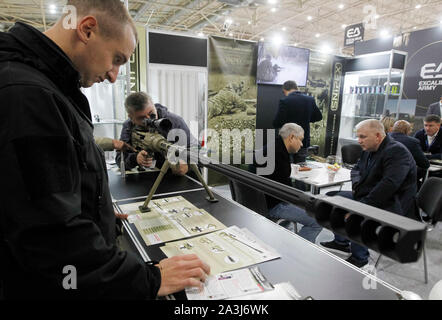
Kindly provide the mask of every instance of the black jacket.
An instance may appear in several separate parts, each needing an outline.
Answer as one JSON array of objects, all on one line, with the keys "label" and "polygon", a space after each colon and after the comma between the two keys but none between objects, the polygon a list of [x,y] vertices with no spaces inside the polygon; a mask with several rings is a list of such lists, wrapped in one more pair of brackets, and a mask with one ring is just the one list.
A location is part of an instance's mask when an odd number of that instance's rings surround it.
[{"label": "black jacket", "polygon": [[[158,115],[158,119],[163,119],[165,118],[171,121],[172,125],[171,129],[182,129],[186,134],[187,139],[186,144],[187,147],[194,146],[198,146],[197,140],[192,136],[188,127],[183,118],[173,113],[168,111],[168,108],[159,104],[154,104]],[[120,136],[120,140],[129,143],[127,144],[132,144],[132,131],[135,126],[129,118],[123,123],[123,127]],[[138,165],[136,159],[137,153],[128,151],[130,152],[124,152],[125,166],[126,170],[132,169]],[[158,153],[155,153],[154,157],[156,160],[156,167],[161,168],[161,167],[165,160],[162,154]],[[121,159],[121,152],[117,152],[116,158],[116,162],[119,166]],[[163,136],[167,137],[163,132]]]},{"label": "black jacket", "polygon": [[[37,30],[18,22],[8,33],[0,33],[0,165],[2,169],[0,185],[0,264],[6,298],[59,299],[70,298],[155,298],[160,284],[160,273],[156,267],[147,266],[139,257],[131,253],[120,251],[116,245],[116,222],[108,185],[108,178],[103,154],[94,142],[89,104],[79,87],[79,75],[69,59],[57,45]],[[63,286],[66,275],[62,270],[67,266],[75,266],[77,275],[77,290],[65,290]]]},{"label": "black jacket", "polygon": [[430,165],[430,163],[426,157],[425,156],[420,146],[420,141],[415,138],[406,135],[402,133],[397,132],[393,132],[389,134],[393,139],[405,145],[412,155],[415,161],[417,166],[423,169],[428,169]]},{"label": "black jacket", "polygon": [[411,154],[405,146],[387,136],[385,138],[376,152],[369,152],[363,151],[360,159],[351,172],[353,195],[354,199],[372,206],[410,217],[415,217],[415,196],[417,191],[416,180],[416,164]]},{"label": "black jacket", "polygon": [[431,153],[432,154],[427,156],[428,159],[442,159],[442,133],[440,129],[439,132],[430,147],[428,144],[427,134],[425,133],[425,129],[421,129],[415,133],[415,138],[419,140],[422,150],[427,153]]},{"label": "black jacket", "polygon": [[[277,135],[274,142],[274,153],[275,165],[273,173],[269,175],[264,175],[262,176],[275,181],[284,184],[288,186],[293,187],[292,182],[290,177],[291,171],[290,157],[286,147],[281,136]],[[268,195],[266,195],[266,201],[268,209],[270,210],[282,201]],[[265,156],[269,156],[267,153],[270,148],[266,145],[262,150],[256,152],[263,152]],[[256,154],[254,162],[255,167],[260,167],[256,163]],[[272,157],[274,156],[270,155]]]},{"label": "black jacket", "polygon": [[280,100],[278,112],[273,122],[274,128],[278,129],[287,123],[295,123],[301,126],[304,130],[303,148],[308,148],[310,145],[310,123],[319,121],[323,119],[321,112],[317,106],[314,98],[301,93],[302,92],[292,92],[286,97]]}]

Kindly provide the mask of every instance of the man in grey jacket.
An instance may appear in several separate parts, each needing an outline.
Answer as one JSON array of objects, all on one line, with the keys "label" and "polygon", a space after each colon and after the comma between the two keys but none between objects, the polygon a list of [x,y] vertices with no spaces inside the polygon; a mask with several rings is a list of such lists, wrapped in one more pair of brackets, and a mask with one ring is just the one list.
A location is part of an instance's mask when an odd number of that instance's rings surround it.
[{"label": "man in grey jacket", "polygon": [[[125,106],[129,119],[124,122],[120,137],[120,140],[132,145],[132,131],[134,127],[143,125],[143,121],[148,118],[153,119],[167,119],[171,121],[172,125],[171,129],[182,129],[186,137],[186,141],[181,141],[181,144],[188,147],[197,145],[197,140],[192,136],[188,127],[183,118],[173,113],[168,111],[167,107],[158,104],[154,104],[152,98],[144,92],[139,92],[130,94],[126,99]],[[146,151],[135,152],[127,150],[123,152],[126,169],[131,169],[137,166],[146,167],[151,167],[153,159]],[[171,166],[171,169],[174,174],[183,175],[188,172],[188,165],[185,163],[180,163],[179,166]],[[165,160],[162,154],[155,152],[154,157],[156,161],[156,167],[160,168]],[[121,153],[118,151],[116,158],[117,165],[121,160]]]}]

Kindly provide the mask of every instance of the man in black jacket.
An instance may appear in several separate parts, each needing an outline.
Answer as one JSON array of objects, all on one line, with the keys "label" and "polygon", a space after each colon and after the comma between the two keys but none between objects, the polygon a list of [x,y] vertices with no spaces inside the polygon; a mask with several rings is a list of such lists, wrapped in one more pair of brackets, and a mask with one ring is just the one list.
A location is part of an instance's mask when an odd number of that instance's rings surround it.
[{"label": "man in black jacket", "polygon": [[[129,119],[124,122],[120,137],[120,140],[132,145],[132,131],[134,127],[143,125],[143,121],[148,118],[153,119],[169,119],[172,125],[170,130],[177,129],[182,130],[181,134],[186,137],[180,137],[182,141],[177,141],[178,144],[188,147],[198,145],[197,140],[192,136],[188,127],[183,118],[169,111],[166,107],[159,104],[154,104],[150,96],[143,92],[139,92],[130,94],[126,99],[125,106]],[[131,169],[138,166],[151,167],[153,158],[148,156],[147,151],[135,152],[128,150],[123,153],[125,161],[125,169]],[[188,172],[188,167],[184,162],[170,167],[174,174],[183,175]],[[165,160],[162,154],[155,153],[154,157],[156,161],[156,167],[160,168]],[[121,152],[117,152],[116,163],[120,165],[121,157]],[[167,137],[168,132],[162,132],[163,136]]]},{"label": "man in black jacket", "polygon": [[[371,119],[363,121],[356,126],[358,141],[363,150],[361,158],[351,172],[352,186],[352,192],[341,192],[337,194],[382,209],[404,216],[413,217],[415,208],[414,199],[416,192],[416,164],[411,154],[405,146],[386,135],[382,123],[378,120]],[[352,242],[341,236],[335,235],[335,239],[330,242],[324,242],[320,244],[329,249],[352,254],[347,261],[359,267],[368,264],[369,253],[367,248]]]},{"label": "man in black jacket", "polygon": [[409,136],[412,130],[411,124],[404,120],[399,120],[394,123],[390,136],[395,140],[403,144],[409,150],[413,157],[416,163],[417,167],[417,177],[418,181],[425,177],[426,171],[429,167],[430,163],[423,152],[420,146],[419,140],[415,138]]},{"label": "man in black jacket", "polygon": [[[279,131],[274,143],[274,155],[267,154],[267,157],[274,156],[275,167],[273,173],[265,177],[288,186],[292,187],[291,174],[290,154],[295,154],[299,151],[303,144],[304,132],[301,126],[293,123],[286,123]],[[266,200],[269,211],[269,217],[277,219],[284,219],[299,223],[304,225],[298,234],[305,239],[314,243],[317,236],[321,232],[322,228],[313,217],[309,216],[304,210],[292,204],[284,202],[270,196],[266,195]],[[267,153],[267,145],[262,152]]]},{"label": "man in black jacket", "polygon": [[307,148],[310,147],[310,123],[319,121],[323,119],[321,112],[317,106],[314,98],[306,95],[298,91],[298,87],[295,81],[286,81],[283,85],[283,92],[286,97],[280,100],[279,104],[279,108],[274,120],[273,123],[274,128],[279,129],[286,123],[295,123],[301,126],[304,131],[304,137],[303,146],[295,156],[294,154],[294,163],[305,162],[307,154]]},{"label": "man in black jacket", "polygon": [[441,120],[440,116],[434,115],[427,115],[424,120],[424,128],[416,132],[415,136],[419,141],[422,149],[425,153],[428,159],[442,159],[442,134],[440,134]]},{"label": "man in black jacket", "polygon": [[[162,260],[158,265],[147,264],[139,257],[129,252],[123,252],[116,247],[115,217],[108,185],[108,180],[103,153],[94,142],[90,108],[79,87],[89,87],[106,79],[111,82],[116,81],[120,66],[130,59],[137,42],[137,34],[133,21],[120,0],[99,0],[93,1],[69,0],[67,4],[76,7],[76,19],[65,15],[44,34],[29,26],[18,23],[7,33],[0,33],[0,165],[4,169],[0,183],[0,259],[5,298],[14,299],[26,298],[31,299],[98,298],[151,299],[193,286],[200,287],[210,268],[194,255]],[[65,21],[69,18],[74,27]]]},{"label": "man in black jacket", "polygon": [[442,94],[440,97],[440,101],[436,102],[432,104],[428,107],[427,114],[425,115],[437,115],[440,117],[442,117],[441,111],[442,109]]}]

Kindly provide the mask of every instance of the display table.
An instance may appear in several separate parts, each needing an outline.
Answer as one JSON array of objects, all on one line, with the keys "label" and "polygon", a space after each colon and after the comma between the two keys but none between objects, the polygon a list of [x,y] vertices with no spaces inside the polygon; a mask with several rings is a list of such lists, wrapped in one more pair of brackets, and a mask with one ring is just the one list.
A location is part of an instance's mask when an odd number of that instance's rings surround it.
[{"label": "display table", "polygon": [[[113,199],[116,200],[129,199],[143,197],[147,197],[150,190],[159,174],[159,171],[151,172],[144,172],[137,174],[132,174],[128,175],[123,179],[120,174],[112,170],[108,170],[109,180],[109,185]],[[168,172],[159,186],[156,193],[165,195],[171,192],[182,191],[189,191],[202,189],[201,185],[184,176],[177,176]]]},{"label": "display table", "polygon": [[311,185],[311,190],[312,194],[319,194],[320,188],[332,186],[337,185],[341,185],[346,182],[351,181],[350,170],[346,168],[341,168],[337,171],[335,176],[333,180],[329,179],[328,171],[325,167],[324,163],[313,161],[308,161],[307,164],[313,168],[309,171],[300,171],[296,174],[291,176],[292,179],[304,182]]},{"label": "display table", "polygon": [[[216,193],[217,203],[206,202],[206,192],[202,190],[190,190],[196,183],[190,179],[182,184],[184,192],[179,191],[174,179],[164,179],[163,184],[163,190],[169,190],[168,197],[174,194],[182,196],[199,208],[204,209],[228,227],[233,225],[246,228],[257,236],[264,242],[279,252],[282,258],[272,261],[263,263],[258,265],[263,274],[274,284],[289,281],[302,296],[311,296],[315,299],[399,299],[399,290],[364,272],[318,246],[309,242],[256,213]],[[135,226],[125,221],[125,235],[145,261],[150,260],[160,260],[166,257],[160,249],[163,244],[155,245],[147,247],[135,227]],[[126,183],[111,183],[111,193],[121,195]],[[114,203],[118,210],[120,205],[145,200],[141,198],[135,200],[121,200]],[[125,191],[129,198],[136,198],[140,193],[129,195],[128,190],[138,191],[134,186]],[[143,186],[149,185],[147,177],[142,179]],[[174,295],[178,299],[185,298],[184,293]],[[165,197],[160,195],[153,198],[160,198]],[[144,189],[146,194],[149,189]]]}]

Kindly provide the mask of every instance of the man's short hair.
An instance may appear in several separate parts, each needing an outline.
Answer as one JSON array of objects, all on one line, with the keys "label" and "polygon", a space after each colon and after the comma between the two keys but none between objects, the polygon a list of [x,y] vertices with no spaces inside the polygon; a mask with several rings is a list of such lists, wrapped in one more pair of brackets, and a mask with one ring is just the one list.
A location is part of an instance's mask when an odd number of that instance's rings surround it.
[{"label": "man's short hair", "polygon": [[283,88],[286,91],[294,90],[298,90],[298,87],[295,81],[290,80],[285,82],[284,81]]},{"label": "man's short hair", "polygon": [[407,135],[412,131],[412,127],[410,123],[407,121],[403,120],[399,120],[395,122],[393,126],[393,132],[400,133]]},{"label": "man's short hair", "polygon": [[144,110],[147,106],[151,104],[153,105],[153,101],[151,97],[145,93],[143,92],[138,92],[130,94],[126,99],[125,102],[125,108],[127,113],[140,111]]},{"label": "man's short hair", "polygon": [[381,121],[376,119],[367,119],[357,124],[355,128],[358,130],[362,128],[363,127],[367,127],[372,131],[376,133],[380,133],[382,136],[386,136],[385,129]]},{"label": "man's short hair", "polygon": [[441,120],[441,117],[437,115],[431,114],[429,115],[424,118],[424,122],[435,122],[439,124],[440,124]]},{"label": "man's short hair", "polygon": [[100,34],[106,38],[112,38],[120,36],[122,32],[121,26],[129,25],[131,27],[137,42],[138,42],[138,36],[135,24],[123,2],[119,0],[68,0],[67,5],[73,6],[76,8],[78,17],[83,17],[88,15],[92,15],[97,19],[99,26]]},{"label": "man's short hair", "polygon": [[304,129],[300,126],[298,124],[292,123],[287,123],[283,125],[283,127],[279,130],[279,134],[284,140],[292,134],[297,137],[300,137],[304,135]]}]

